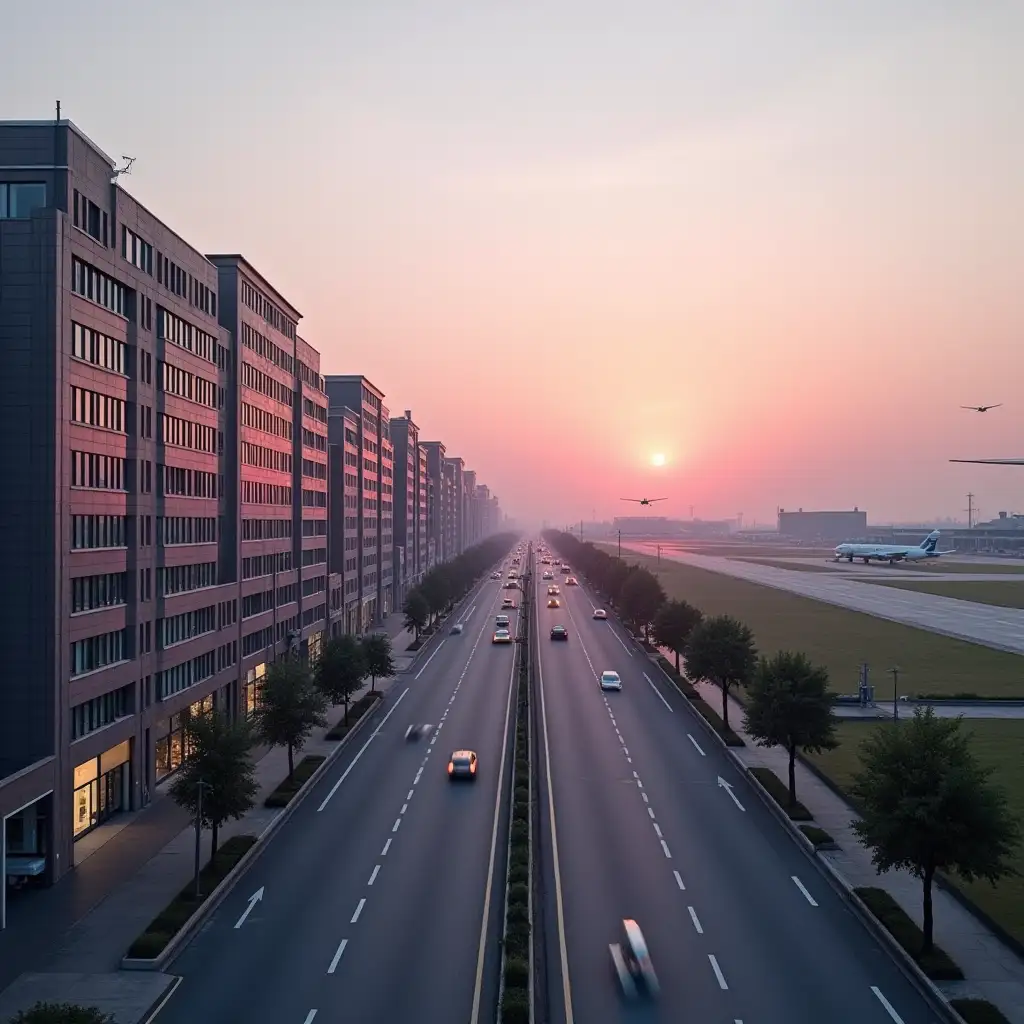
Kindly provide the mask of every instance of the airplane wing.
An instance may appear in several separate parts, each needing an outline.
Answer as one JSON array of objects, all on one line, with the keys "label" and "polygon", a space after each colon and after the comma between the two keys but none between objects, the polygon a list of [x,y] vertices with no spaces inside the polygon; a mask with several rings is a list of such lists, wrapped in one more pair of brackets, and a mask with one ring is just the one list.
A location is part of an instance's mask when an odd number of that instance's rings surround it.
[{"label": "airplane wing", "polygon": [[631,502],[642,503],[642,499],[624,498],[619,499],[622,500],[629,501]]},{"label": "airplane wing", "polygon": [[655,502],[664,500],[668,500],[666,498],[662,497],[658,498],[648,499],[649,502]]},{"label": "airplane wing", "polygon": [[976,459],[972,460],[964,459],[951,459],[950,462],[957,463],[982,464],[1005,465],[1019,465],[1024,466],[1024,458],[1019,458],[1015,459]]}]

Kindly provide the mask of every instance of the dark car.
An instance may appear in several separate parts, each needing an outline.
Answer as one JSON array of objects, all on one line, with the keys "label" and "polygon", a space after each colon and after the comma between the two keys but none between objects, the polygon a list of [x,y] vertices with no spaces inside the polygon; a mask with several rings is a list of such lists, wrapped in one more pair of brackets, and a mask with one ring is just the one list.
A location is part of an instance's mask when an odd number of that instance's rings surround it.
[{"label": "dark car", "polygon": [[567,629],[561,625],[556,625],[551,628],[550,633],[550,639],[557,641],[568,641],[568,636]]}]

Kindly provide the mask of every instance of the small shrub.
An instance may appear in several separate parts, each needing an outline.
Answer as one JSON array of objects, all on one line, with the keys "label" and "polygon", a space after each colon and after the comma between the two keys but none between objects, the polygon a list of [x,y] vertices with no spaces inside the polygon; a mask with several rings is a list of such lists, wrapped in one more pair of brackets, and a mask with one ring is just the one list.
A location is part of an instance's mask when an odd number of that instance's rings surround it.
[{"label": "small shrub", "polygon": [[519,904],[510,904],[507,911],[507,922],[509,925],[514,924],[529,924],[529,911],[527,906]]},{"label": "small shrub", "polygon": [[529,801],[529,787],[524,783],[518,783],[515,788],[514,795],[515,802],[525,801]]},{"label": "small shrub", "polygon": [[507,986],[502,997],[501,1011],[503,1024],[529,1024],[530,1016],[529,996],[528,991],[521,987],[511,987]]},{"label": "small shrub", "polygon": [[784,810],[792,821],[804,822],[813,820],[813,816],[798,800],[794,805],[790,805],[788,788],[771,769],[764,767],[751,767],[747,770],[762,786],[769,794],[778,806]]},{"label": "small shrub", "polygon": [[529,927],[519,922],[510,922],[504,940],[504,945],[507,955],[525,957],[529,955]]},{"label": "small shrub", "polygon": [[115,1017],[96,1008],[66,1003],[37,1002],[27,1010],[20,1011],[10,1019],[9,1024],[113,1024]]},{"label": "small shrub", "polygon": [[524,906],[528,905],[529,897],[529,888],[527,884],[523,883],[509,885],[508,894],[508,898],[509,904],[519,904]]},{"label": "small shrub", "polygon": [[511,835],[513,844],[520,843],[524,843],[528,841],[529,831],[528,823],[524,821],[518,820],[512,822]]},{"label": "small shrub", "polygon": [[505,964],[505,987],[522,988],[527,988],[529,983],[529,964],[526,959],[519,957],[507,957]]},{"label": "small shrub", "polygon": [[996,1006],[986,1000],[970,998],[952,999],[949,1004],[964,1020],[968,1024],[1011,1024],[1008,1020]]},{"label": "small shrub", "polygon": [[529,868],[527,864],[518,863],[516,864],[510,864],[508,879],[509,885],[528,883],[529,877]]},{"label": "small shrub", "polygon": [[800,830],[805,836],[815,847],[834,846],[835,842],[832,836],[824,830],[817,826],[803,824],[798,826]]},{"label": "small shrub", "polygon": [[853,891],[861,899],[872,913],[909,955],[914,959],[925,974],[934,981],[962,980],[964,976],[961,970],[941,948],[935,946],[927,953],[922,953],[923,937],[921,930],[886,890],[873,887],[860,887]]}]

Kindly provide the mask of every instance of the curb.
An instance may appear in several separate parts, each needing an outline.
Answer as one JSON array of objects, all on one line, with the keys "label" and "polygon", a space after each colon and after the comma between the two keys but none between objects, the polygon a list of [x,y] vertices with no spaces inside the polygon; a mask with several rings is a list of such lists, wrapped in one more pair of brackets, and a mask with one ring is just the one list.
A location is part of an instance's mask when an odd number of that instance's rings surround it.
[{"label": "curb", "polygon": [[300,788],[285,808],[266,826],[253,845],[220,882],[157,957],[151,959],[123,957],[120,962],[121,969],[139,971],[160,971],[183,951],[200,925],[220,904],[233,889],[241,876],[264,851],[269,841],[298,808],[316,783],[340,755],[350,740],[360,732],[363,725],[375,717],[386,701],[382,698],[376,702],[376,707],[353,725],[343,739],[334,742],[334,748]]},{"label": "curb", "polygon": [[152,1024],[163,1008],[173,995],[184,979],[183,976],[178,976],[168,975],[169,983],[165,988],[163,992],[158,998],[154,1000],[141,1019],[142,1024]]}]

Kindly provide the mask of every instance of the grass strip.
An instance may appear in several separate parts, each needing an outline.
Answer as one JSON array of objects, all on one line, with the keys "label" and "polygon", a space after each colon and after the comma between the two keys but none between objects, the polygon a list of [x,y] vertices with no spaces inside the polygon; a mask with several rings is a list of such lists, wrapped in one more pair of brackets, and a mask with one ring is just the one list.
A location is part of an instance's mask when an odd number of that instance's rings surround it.
[{"label": "grass strip", "polygon": [[791,820],[797,822],[807,822],[813,820],[813,815],[798,801],[790,803],[788,788],[770,768],[762,766],[755,766],[748,768],[749,773],[756,779]]},{"label": "grass strip", "polygon": [[290,776],[285,778],[265,799],[264,806],[270,808],[281,808],[286,806],[294,797],[304,783],[308,781],[317,768],[325,761],[325,757],[321,755],[307,755],[295,766],[294,773]]},{"label": "grass strip", "polygon": [[954,981],[963,979],[963,973],[951,958],[939,947],[935,946],[927,952],[922,952],[923,934],[921,930],[890,894],[882,889],[874,887],[860,887],[853,890],[878,920],[932,981]]},{"label": "grass strip", "polygon": [[746,746],[745,740],[730,728],[726,728],[719,714],[710,705],[706,703],[692,684],[675,671],[674,667],[670,661],[659,653],[657,659],[658,664],[683,696],[689,700],[694,708],[715,730],[727,746],[735,748]]},{"label": "grass strip", "polygon": [[800,830],[809,841],[817,848],[830,848],[836,846],[835,840],[827,831],[815,825],[802,824],[798,826]]},{"label": "grass strip", "polygon": [[132,943],[127,953],[128,958],[153,959],[159,955],[245,854],[258,841],[253,835],[235,835],[224,842],[200,873],[200,896],[196,898],[194,883],[190,882]]},{"label": "grass strip", "polygon": [[348,712],[348,725],[345,724],[345,715],[343,714],[336,724],[325,734],[324,738],[333,741],[338,741],[345,737],[363,716],[368,713],[384,695],[379,691],[374,691],[364,695],[350,705]]},{"label": "grass strip", "polygon": [[968,1024],[1010,1024],[1009,1019],[994,1005],[986,1000],[970,998],[952,999],[949,1003],[964,1020]]}]

